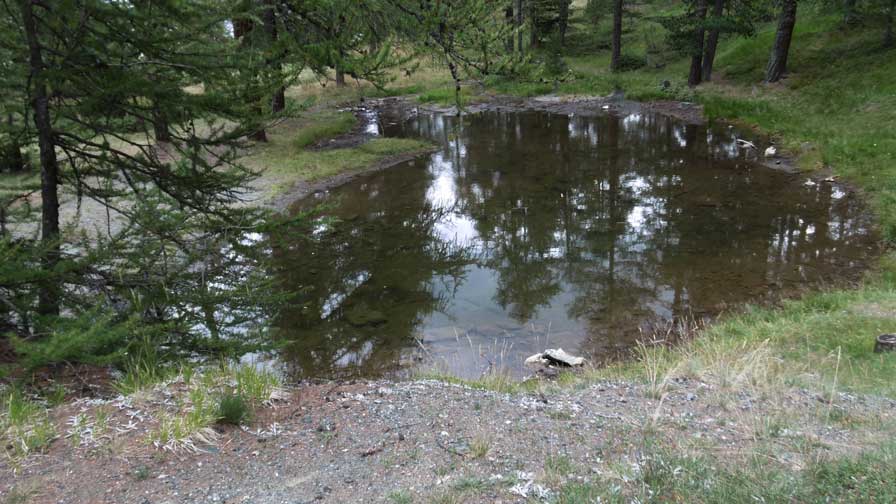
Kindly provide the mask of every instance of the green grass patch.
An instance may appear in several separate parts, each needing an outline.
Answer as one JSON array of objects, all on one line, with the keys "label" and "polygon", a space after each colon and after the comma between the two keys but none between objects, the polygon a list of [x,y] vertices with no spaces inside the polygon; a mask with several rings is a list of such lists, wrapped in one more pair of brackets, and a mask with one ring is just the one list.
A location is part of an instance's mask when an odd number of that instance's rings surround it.
[{"label": "green grass patch", "polygon": [[283,181],[272,188],[277,191],[297,180],[312,181],[345,172],[355,171],[372,165],[390,156],[415,152],[422,152],[431,147],[429,143],[416,139],[394,138],[376,138],[355,147],[328,149],[310,149],[306,148],[322,139],[353,129],[356,120],[352,114],[346,113],[321,113],[298,120],[289,121],[268,132],[268,142],[256,145],[253,151],[244,160],[245,165]]},{"label": "green grass patch", "polygon": [[0,442],[4,447],[4,453],[10,461],[14,465],[30,454],[44,451],[57,436],[55,428],[51,421],[46,407],[28,398],[18,389],[4,391],[0,401]]},{"label": "green grass patch", "polygon": [[576,482],[563,485],[555,501],[559,504],[650,502],[736,503],[763,502],[892,502],[896,497],[896,487],[891,484],[896,471],[893,446],[889,445],[877,450],[853,456],[825,457],[814,461],[803,469],[770,461],[768,457],[757,456],[733,461],[710,455],[685,455],[678,451],[662,448],[654,448],[647,451],[638,464],[638,470],[619,478],[604,478],[599,482],[585,483]]},{"label": "green grass patch", "polygon": [[219,422],[232,425],[239,425],[247,422],[251,420],[252,412],[250,406],[247,402],[241,395],[226,393],[219,398],[217,415]]},{"label": "green grass patch", "polygon": [[297,149],[301,149],[317,143],[322,140],[338,136],[350,132],[357,124],[357,119],[352,112],[344,111],[346,112],[330,112],[316,115],[312,118],[310,123],[300,129],[293,140],[293,144]]},{"label": "green grass patch", "polygon": [[[419,94],[417,99],[420,103],[431,104],[435,104],[443,106],[453,106],[457,104],[457,99],[455,89],[452,85],[451,87],[439,88],[430,89]],[[467,106],[475,100],[475,93],[468,87],[461,87],[460,98],[461,106]]]},{"label": "green grass patch", "polygon": [[311,181],[345,172],[356,171],[372,165],[390,156],[415,152],[421,152],[431,147],[429,143],[415,139],[395,138],[376,138],[356,147],[315,151],[297,150],[290,146],[276,143],[262,147],[260,154],[253,162],[268,168],[271,172],[304,180]]},{"label": "green grass patch", "polygon": [[145,346],[137,351],[125,361],[123,375],[112,386],[123,395],[131,395],[146,390],[171,379],[178,375],[179,368],[164,360],[152,346]]}]

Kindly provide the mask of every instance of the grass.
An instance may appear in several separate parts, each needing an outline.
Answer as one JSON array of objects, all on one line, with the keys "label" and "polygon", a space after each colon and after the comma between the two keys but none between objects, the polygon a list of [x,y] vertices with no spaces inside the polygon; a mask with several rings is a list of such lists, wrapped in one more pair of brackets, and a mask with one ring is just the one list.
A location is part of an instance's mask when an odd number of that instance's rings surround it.
[{"label": "grass", "polygon": [[232,425],[240,425],[251,420],[251,410],[249,405],[245,399],[240,395],[236,394],[224,394],[219,399],[217,416],[219,422]]},{"label": "grass", "polygon": [[433,380],[467,387],[478,390],[489,390],[501,393],[515,393],[523,391],[530,385],[527,383],[521,383],[511,377],[509,373],[501,371],[490,372],[477,379],[464,379],[436,369],[417,372],[413,378],[423,380]]},{"label": "grass", "polygon": [[413,498],[409,492],[404,490],[397,490],[388,494],[387,498],[389,503],[396,504],[413,504]]},{"label": "grass", "polygon": [[57,438],[57,433],[45,405],[36,402],[28,398],[19,390],[15,389],[9,391],[5,391],[0,399],[0,441],[5,448],[4,452],[13,466],[32,453],[38,453],[47,449],[52,441]]},{"label": "grass", "polygon": [[27,504],[34,501],[40,494],[40,492],[34,484],[25,488],[9,488],[0,501],[4,504]]},{"label": "grass", "polygon": [[[455,106],[457,102],[454,85],[449,87],[432,89],[423,92],[418,95],[417,99],[420,103],[431,104],[435,104],[443,106]],[[461,106],[466,106],[476,100],[477,96],[467,85],[461,88],[460,98]]]},{"label": "grass", "polygon": [[177,368],[164,363],[155,352],[146,352],[137,355],[129,359],[125,365],[124,374],[113,385],[116,391],[126,396],[134,394],[151,388],[172,378],[177,375]]},{"label": "grass", "polygon": [[149,442],[159,449],[175,452],[182,451],[197,452],[202,445],[213,445],[217,439],[217,433],[210,427],[219,419],[217,404],[212,390],[202,386],[196,386],[187,391],[186,397],[179,398],[178,412],[164,412],[159,416],[157,428],[149,434]]},{"label": "grass", "polygon": [[225,377],[232,376],[235,383],[234,393],[244,399],[251,405],[256,406],[263,404],[275,399],[282,386],[281,381],[277,375],[265,369],[251,365],[227,365],[222,372]]},{"label": "grass", "polygon": [[280,183],[275,186],[275,190],[286,190],[297,180],[312,181],[342,173],[356,171],[373,165],[391,156],[425,151],[432,145],[416,139],[394,138],[375,138],[359,146],[333,149],[312,150],[304,147],[331,135],[335,132],[351,129],[346,119],[337,118],[322,125],[299,121],[289,121],[269,131],[267,143],[256,146],[253,152],[244,161],[249,167],[259,170],[264,170],[267,176],[280,179]]},{"label": "grass", "polygon": [[552,455],[547,457],[544,463],[544,470],[546,481],[554,487],[566,479],[567,476],[574,473],[576,469],[570,458],[564,455]]},{"label": "grass", "polygon": [[801,299],[784,302],[781,307],[748,308],[742,313],[728,316],[702,330],[691,340],[677,347],[651,346],[640,359],[586,372],[586,380],[623,378],[642,380],[658,397],[672,376],[697,378],[729,390],[745,389],[771,390],[787,386],[801,386],[829,394],[833,389],[896,397],[896,385],[890,379],[896,367],[896,355],[873,353],[875,335],[896,330],[896,294],[887,281],[881,280],[853,290],[834,290],[809,294]]},{"label": "grass", "polygon": [[471,441],[469,454],[472,459],[480,459],[487,456],[491,449],[491,443],[488,438],[481,436],[477,436]]},{"label": "grass", "polygon": [[564,504],[648,502],[683,502],[706,503],[729,502],[892,502],[896,497],[896,488],[890,483],[896,474],[894,445],[890,444],[878,450],[853,457],[821,458],[798,470],[761,458],[731,460],[713,455],[694,455],[655,446],[646,451],[639,464],[639,469],[625,478],[605,477],[596,482],[567,484],[561,488],[555,502]]},{"label": "grass", "polygon": [[327,112],[316,114],[312,122],[299,130],[296,134],[292,144],[298,149],[303,149],[316,143],[324,139],[330,138],[350,132],[357,125],[357,120],[353,113],[347,111],[343,112]]},{"label": "grass", "polygon": [[270,371],[251,365],[224,363],[219,366],[205,369],[188,380],[182,373],[176,382],[181,383],[186,389],[178,395],[179,399],[175,412],[163,412],[158,419],[158,426],[149,435],[149,442],[159,449],[175,452],[181,451],[196,452],[204,445],[214,445],[218,436],[211,426],[220,421],[237,425],[248,422],[256,410],[279,398],[282,393],[282,385],[278,376]]}]

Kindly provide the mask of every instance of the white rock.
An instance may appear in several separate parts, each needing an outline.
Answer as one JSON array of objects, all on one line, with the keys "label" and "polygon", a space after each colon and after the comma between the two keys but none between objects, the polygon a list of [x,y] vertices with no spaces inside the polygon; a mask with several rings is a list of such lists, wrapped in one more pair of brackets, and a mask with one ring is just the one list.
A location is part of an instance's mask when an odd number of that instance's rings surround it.
[{"label": "white rock", "polygon": [[584,358],[571,355],[567,353],[561,348],[555,349],[547,349],[542,353],[535,354],[529,357],[525,361],[525,365],[543,365],[548,366],[552,365],[569,366],[571,367],[584,365]]},{"label": "white rock", "polygon": [[545,359],[570,366],[580,366],[584,364],[585,358],[574,356],[567,353],[561,348],[555,349],[546,349],[543,355]]},{"label": "white rock", "polygon": [[773,157],[777,155],[777,150],[775,146],[769,146],[765,151],[765,157]]},{"label": "white rock", "polygon": [[527,365],[538,364],[543,364],[545,360],[543,353],[537,353],[527,358],[524,363]]}]

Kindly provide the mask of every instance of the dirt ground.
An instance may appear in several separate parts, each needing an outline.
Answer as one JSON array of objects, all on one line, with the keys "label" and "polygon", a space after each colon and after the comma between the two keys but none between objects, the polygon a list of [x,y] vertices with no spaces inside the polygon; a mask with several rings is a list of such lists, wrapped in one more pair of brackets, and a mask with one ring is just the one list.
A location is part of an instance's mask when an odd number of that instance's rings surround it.
[{"label": "dirt ground", "polygon": [[[84,399],[55,408],[53,415],[63,434],[46,454],[29,456],[21,465],[0,467],[0,492],[10,502],[13,496],[37,503],[167,503],[454,502],[549,502],[569,482],[628,482],[648,455],[647,439],[686,455],[692,450],[721,454],[732,463],[759,451],[785,469],[801,469],[817,451],[834,454],[859,452],[891,435],[896,405],[892,400],[838,394],[832,398],[798,390],[770,395],[765,392],[725,391],[698,381],[676,380],[659,399],[645,386],[614,382],[597,383],[577,388],[509,395],[433,381],[304,384],[288,390],[287,398],[262,410],[249,428],[218,427],[212,444],[197,444],[197,450],[168,451],[153,446],[146,438],[176,394],[176,384],[133,398]],[[72,435],[75,415],[93,416],[99,408],[113,411],[102,433],[81,424],[82,436]]]}]

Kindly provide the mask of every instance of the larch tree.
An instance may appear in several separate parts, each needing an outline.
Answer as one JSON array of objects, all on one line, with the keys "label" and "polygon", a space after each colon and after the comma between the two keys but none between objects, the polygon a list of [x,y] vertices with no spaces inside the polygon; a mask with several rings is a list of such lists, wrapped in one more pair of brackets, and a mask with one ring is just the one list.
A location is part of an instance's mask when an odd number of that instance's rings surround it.
[{"label": "larch tree", "polygon": [[397,29],[400,38],[418,48],[447,67],[454,83],[455,99],[459,111],[462,107],[461,98],[461,81],[468,76],[482,76],[499,71],[509,64],[511,60],[502,50],[508,29],[492,2],[485,0],[460,0],[431,4],[425,1],[415,2],[406,2],[399,0],[384,0],[396,12],[392,19],[401,19],[401,26]]},{"label": "larch tree", "polygon": [[[39,264],[39,268],[0,277],[0,300],[13,313],[21,334],[49,336],[53,322],[30,324],[32,320],[70,319],[95,309],[110,310],[118,322],[138,317],[145,326],[165,326],[167,335],[218,334],[259,317],[253,284],[261,278],[247,266],[258,261],[244,244],[245,234],[263,225],[262,212],[238,205],[255,174],[238,162],[247,137],[259,130],[267,119],[247,97],[255,97],[263,79],[248,85],[242,77],[260,68],[265,56],[239,49],[227,32],[227,20],[234,17],[221,2],[179,2],[125,3],[85,0],[52,4],[31,0],[14,3],[4,0],[4,22],[16,28],[0,34],[0,45],[12,53],[12,62],[28,79],[3,80],[0,95],[22,94],[28,110],[22,128],[31,134],[40,158],[40,219],[30,224],[41,233],[35,242],[28,239],[0,251],[12,261]],[[65,233],[59,210],[64,199],[80,208],[82,200],[105,209],[109,218],[105,229]],[[156,143],[160,118],[164,118],[167,142]]]},{"label": "larch tree", "polygon": [[693,20],[693,39],[691,49],[691,60],[688,81],[688,85],[693,87],[699,85],[702,81],[702,63],[705,33],[705,22],[707,11],[707,0],[696,0],[694,5],[692,14]]},{"label": "larch tree", "polygon": [[725,0],[714,0],[712,15],[709,21],[709,33],[706,39],[702,63],[702,80],[707,82],[712,80],[712,72],[715,56],[720,35],[723,28]]},{"label": "larch tree", "polygon": [[621,58],[622,34],[624,4],[623,0],[613,0],[613,26],[611,48],[611,69],[617,72],[620,68]]},{"label": "larch tree", "polygon": [[884,17],[885,23],[885,28],[883,40],[883,47],[887,49],[892,48],[896,45],[896,37],[894,37],[894,19],[896,19],[896,0],[889,0],[889,4],[886,8]]},{"label": "larch tree", "polygon": [[515,28],[516,31],[517,45],[516,45],[519,58],[521,59],[524,55],[524,36],[523,34],[525,17],[524,10],[524,4],[523,0],[514,0]]},{"label": "larch tree", "polygon": [[788,58],[797,15],[797,8],[798,4],[797,0],[781,0],[780,11],[776,33],[766,71],[766,82],[773,83],[779,81],[784,77],[787,71]]}]

